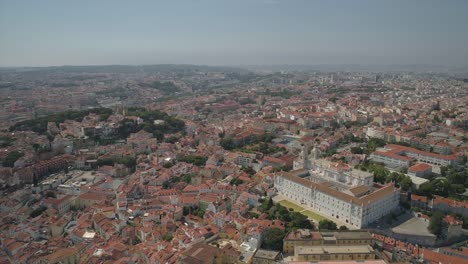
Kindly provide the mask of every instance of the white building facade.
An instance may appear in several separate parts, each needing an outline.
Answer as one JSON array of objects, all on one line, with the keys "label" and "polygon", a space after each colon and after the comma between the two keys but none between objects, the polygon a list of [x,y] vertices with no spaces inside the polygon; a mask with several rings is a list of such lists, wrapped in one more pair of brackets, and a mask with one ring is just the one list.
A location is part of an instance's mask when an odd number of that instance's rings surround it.
[{"label": "white building facade", "polygon": [[[398,206],[399,202],[399,193],[392,183],[384,186],[374,186],[373,175],[370,173],[350,168],[345,164],[337,163],[318,158],[320,153],[317,147],[312,148],[310,156],[307,145],[305,145],[300,155],[294,162],[294,169],[298,171],[277,173],[274,177],[274,185],[278,193],[284,196],[288,199],[296,203],[305,205],[330,218],[339,220],[357,228],[362,228],[395,210]],[[305,172],[311,176],[303,178]]]},{"label": "white building facade", "polygon": [[369,194],[360,197],[356,197],[333,189],[322,183],[316,183],[287,172],[283,172],[274,176],[274,185],[278,192],[289,200],[299,204],[304,204],[322,214],[327,216],[332,219],[336,219],[358,228],[362,228],[395,210],[398,206],[399,202],[399,195],[398,191],[393,184],[387,185]]}]

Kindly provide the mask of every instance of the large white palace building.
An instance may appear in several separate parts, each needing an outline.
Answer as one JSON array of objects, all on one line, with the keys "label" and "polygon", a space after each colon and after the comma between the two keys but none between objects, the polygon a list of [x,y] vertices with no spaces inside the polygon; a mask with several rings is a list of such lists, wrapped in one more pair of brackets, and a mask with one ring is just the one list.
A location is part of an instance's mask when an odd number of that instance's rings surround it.
[{"label": "large white palace building", "polygon": [[363,227],[375,221],[388,214],[397,208],[399,203],[399,193],[394,184],[382,185],[373,183],[373,174],[351,168],[346,164],[334,162],[318,158],[320,153],[317,147],[312,148],[310,158],[308,147],[304,146],[300,155],[294,162],[294,170],[290,172],[285,172],[277,173],[274,178],[274,184],[279,194],[283,195],[287,199],[307,206],[324,215],[338,220],[352,226],[359,228]]}]

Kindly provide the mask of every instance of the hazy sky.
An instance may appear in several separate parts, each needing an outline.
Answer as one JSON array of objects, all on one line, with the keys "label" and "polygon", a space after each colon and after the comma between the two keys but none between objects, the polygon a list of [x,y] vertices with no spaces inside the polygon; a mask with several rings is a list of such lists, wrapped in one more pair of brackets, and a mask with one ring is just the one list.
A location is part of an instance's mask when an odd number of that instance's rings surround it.
[{"label": "hazy sky", "polygon": [[468,1],[442,0],[401,0],[336,1],[294,0],[185,0],[149,1],[91,0],[29,0],[0,0],[0,66],[86,65],[95,64],[149,64],[172,63],[221,65],[256,64],[423,64],[459,66],[468,66]]}]

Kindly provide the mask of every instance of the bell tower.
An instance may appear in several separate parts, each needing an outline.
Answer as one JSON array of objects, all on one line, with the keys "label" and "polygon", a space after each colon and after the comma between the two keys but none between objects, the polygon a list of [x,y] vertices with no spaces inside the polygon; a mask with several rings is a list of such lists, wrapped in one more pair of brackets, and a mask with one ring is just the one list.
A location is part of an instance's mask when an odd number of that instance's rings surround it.
[{"label": "bell tower", "polygon": [[294,170],[301,169],[310,169],[310,163],[309,148],[310,148],[308,143],[303,143],[301,147],[301,151],[298,157],[294,160],[293,167]]},{"label": "bell tower", "polygon": [[317,143],[314,143],[314,146],[311,152],[311,159],[315,161],[316,160],[320,158],[321,152],[319,148]]}]

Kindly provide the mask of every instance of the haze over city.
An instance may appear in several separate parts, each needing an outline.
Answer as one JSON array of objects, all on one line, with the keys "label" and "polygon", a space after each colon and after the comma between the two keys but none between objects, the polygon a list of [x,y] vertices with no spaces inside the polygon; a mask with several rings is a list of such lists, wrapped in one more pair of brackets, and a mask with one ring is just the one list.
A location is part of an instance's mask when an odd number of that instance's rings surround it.
[{"label": "haze over city", "polygon": [[195,64],[212,65],[349,64],[372,65],[408,65],[423,64],[449,66],[467,66],[468,56],[468,2],[452,0],[446,1],[372,1],[368,0],[348,1],[253,0],[227,1],[210,0],[192,1],[87,1],[60,1],[56,0],[34,1],[19,1],[1,0],[0,5],[0,66],[98,65],[117,64]]}]

